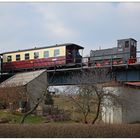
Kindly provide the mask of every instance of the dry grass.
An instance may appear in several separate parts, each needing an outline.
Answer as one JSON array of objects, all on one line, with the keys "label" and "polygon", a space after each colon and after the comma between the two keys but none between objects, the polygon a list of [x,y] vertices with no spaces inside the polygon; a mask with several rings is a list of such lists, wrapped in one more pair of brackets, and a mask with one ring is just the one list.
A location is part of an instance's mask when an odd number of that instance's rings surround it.
[{"label": "dry grass", "polygon": [[131,137],[136,138],[140,137],[140,125],[138,124],[132,124],[114,125],[94,125],[76,124],[46,124],[32,125],[26,124],[22,125],[16,124],[0,124],[0,137],[4,138],[8,137],[9,138],[17,138],[15,137],[22,138],[90,138],[94,137],[99,138],[105,138],[103,137],[110,138],[126,138]]}]

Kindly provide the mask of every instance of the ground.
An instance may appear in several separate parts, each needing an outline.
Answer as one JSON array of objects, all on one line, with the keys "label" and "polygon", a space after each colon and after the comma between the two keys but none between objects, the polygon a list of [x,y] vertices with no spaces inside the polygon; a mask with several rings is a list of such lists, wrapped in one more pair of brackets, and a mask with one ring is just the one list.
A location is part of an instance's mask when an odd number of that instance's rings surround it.
[{"label": "ground", "polygon": [[[120,125],[114,124],[109,124],[97,123],[93,125],[89,124],[85,124],[81,122],[83,121],[78,122],[74,120],[64,121],[56,121],[58,122],[51,121],[47,121],[45,117],[33,115],[28,116],[24,124],[20,124],[21,119],[23,115],[23,114],[14,111],[10,112],[6,110],[0,110],[0,120],[5,120],[5,123],[0,123],[0,137],[3,138],[129,138],[127,137],[134,138],[140,138],[140,124],[118,124]],[[73,110],[73,106],[72,102],[68,101],[67,101],[62,98],[54,97],[55,102],[55,106],[59,105],[58,108],[61,109],[70,111],[72,114],[72,118],[74,118],[78,116],[81,117],[81,114],[75,112],[77,111]],[[91,118],[92,120],[92,116],[90,116]]]},{"label": "ground", "polygon": [[[20,123],[21,120],[23,115],[21,113],[17,112],[10,112],[7,110],[0,110],[0,123],[2,121],[6,122],[5,121],[11,124],[15,124]],[[25,121],[25,123],[32,124],[37,124],[42,123],[45,119],[43,117],[32,115],[30,115],[30,117],[29,115]]]},{"label": "ground", "polygon": [[139,124],[111,125],[95,125],[77,124],[69,124],[65,123],[63,124],[57,123],[59,124],[54,123],[56,124],[25,124],[21,125],[17,124],[1,124],[0,127],[0,137],[3,138],[129,138],[127,137],[134,138],[140,138],[140,126]]}]

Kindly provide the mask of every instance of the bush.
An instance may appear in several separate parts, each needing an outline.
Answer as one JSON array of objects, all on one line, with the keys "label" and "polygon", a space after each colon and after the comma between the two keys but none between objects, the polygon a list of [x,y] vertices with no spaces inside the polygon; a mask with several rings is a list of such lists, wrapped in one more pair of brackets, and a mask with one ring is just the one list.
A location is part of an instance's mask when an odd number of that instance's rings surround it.
[{"label": "bush", "polygon": [[0,123],[8,123],[12,120],[11,119],[4,117],[2,118],[0,118]]},{"label": "bush", "polygon": [[6,109],[7,105],[6,104],[3,100],[0,100],[0,109]]},{"label": "bush", "polygon": [[59,121],[66,121],[70,120],[70,118],[64,114],[58,114],[56,115],[48,115],[46,118],[47,120],[52,121],[58,122]]}]

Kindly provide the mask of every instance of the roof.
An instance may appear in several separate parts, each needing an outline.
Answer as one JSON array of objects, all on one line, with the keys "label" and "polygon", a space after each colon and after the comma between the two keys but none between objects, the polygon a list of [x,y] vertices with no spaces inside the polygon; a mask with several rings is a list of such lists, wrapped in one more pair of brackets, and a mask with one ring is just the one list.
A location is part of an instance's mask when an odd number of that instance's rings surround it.
[{"label": "roof", "polygon": [[36,50],[48,48],[59,47],[60,46],[64,46],[71,47],[72,45],[78,47],[79,49],[83,49],[85,48],[81,46],[73,43],[66,43],[62,44],[58,44],[49,46],[39,47],[35,47],[33,48],[20,50],[7,52],[1,53],[0,55],[10,53],[23,52],[25,51]]},{"label": "roof", "polygon": [[32,81],[32,80],[36,78],[44,72],[46,71],[44,70],[40,70],[36,71],[28,72],[18,73],[6,80],[0,84],[0,87],[10,87],[13,86],[11,87],[23,86],[27,84]]},{"label": "roof", "polygon": [[135,39],[131,38],[128,38],[124,39],[120,39],[116,41],[122,41],[133,40],[137,42]]},{"label": "roof", "polygon": [[126,82],[127,85],[135,86],[139,86],[140,88],[140,82]]}]

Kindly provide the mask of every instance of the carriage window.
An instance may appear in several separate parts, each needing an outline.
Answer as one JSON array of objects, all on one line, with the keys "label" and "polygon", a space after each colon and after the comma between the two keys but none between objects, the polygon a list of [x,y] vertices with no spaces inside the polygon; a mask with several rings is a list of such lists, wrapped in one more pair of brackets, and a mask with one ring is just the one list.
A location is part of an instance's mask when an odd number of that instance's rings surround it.
[{"label": "carriage window", "polygon": [[61,50],[57,49],[55,50],[54,51],[54,57],[56,57],[60,55],[60,51]]},{"label": "carriage window", "polygon": [[80,54],[78,50],[76,50],[76,56],[80,56]]},{"label": "carriage window", "polygon": [[72,51],[71,50],[67,50],[67,55],[70,56],[72,55]]},{"label": "carriage window", "polygon": [[11,56],[7,56],[7,62],[11,62],[12,60],[12,56],[10,55]]},{"label": "carriage window", "polygon": [[26,53],[25,56],[25,60],[29,60],[30,58],[29,53]]},{"label": "carriage window", "polygon": [[17,54],[16,57],[16,61],[20,61],[20,54]]},{"label": "carriage window", "polygon": [[44,58],[48,58],[49,56],[49,51],[44,51]]},{"label": "carriage window", "polygon": [[34,52],[34,59],[40,58],[39,57],[39,52]]}]

